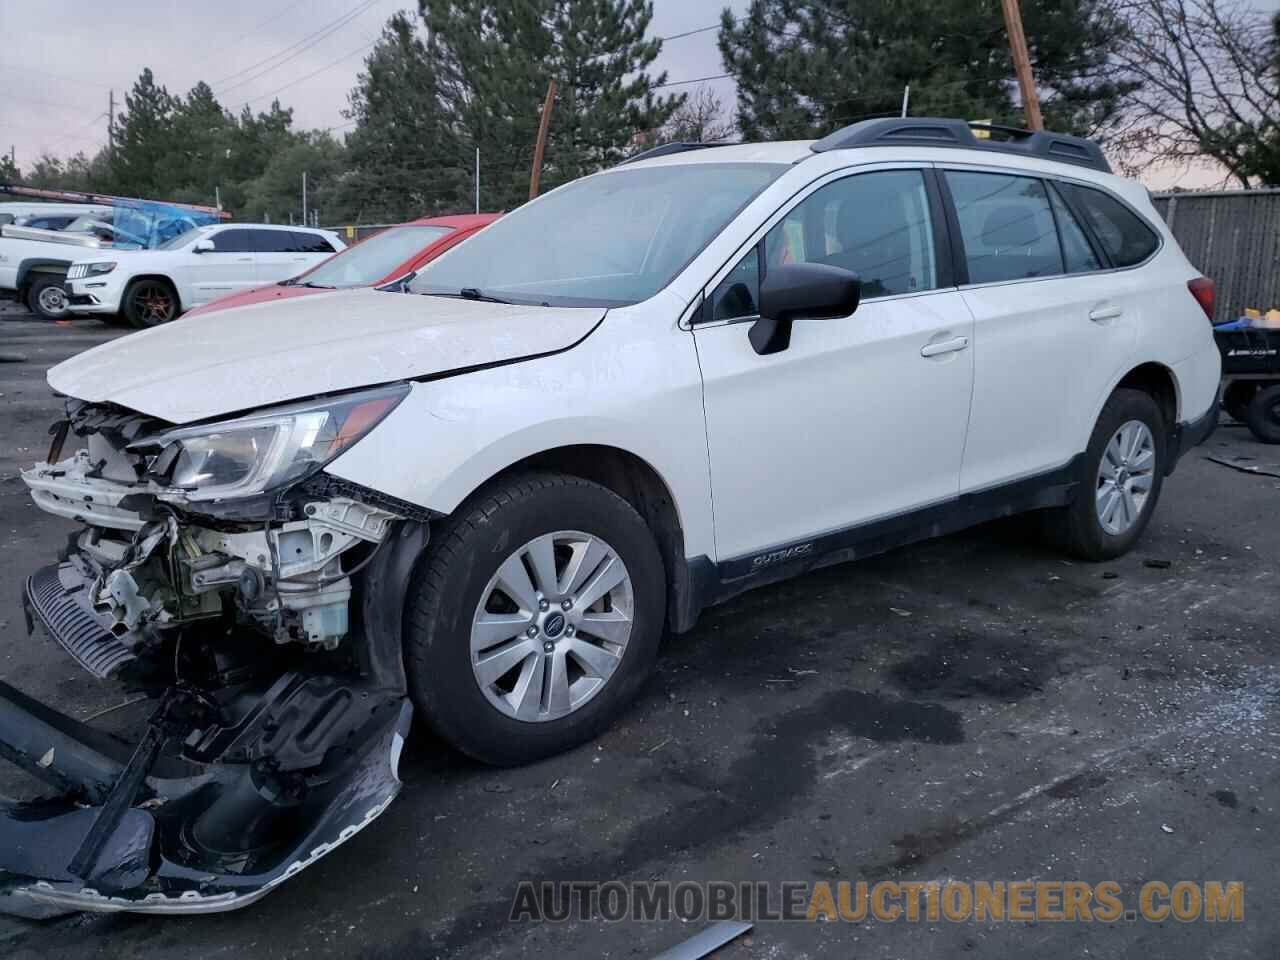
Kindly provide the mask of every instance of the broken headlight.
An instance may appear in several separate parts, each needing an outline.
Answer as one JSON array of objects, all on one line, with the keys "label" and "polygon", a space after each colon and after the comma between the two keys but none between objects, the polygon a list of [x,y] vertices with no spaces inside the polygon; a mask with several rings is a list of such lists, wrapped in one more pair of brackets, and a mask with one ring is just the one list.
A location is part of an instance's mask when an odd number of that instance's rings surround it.
[{"label": "broken headlight", "polygon": [[149,478],[166,487],[183,491],[190,501],[248,497],[291,484],[317,471],[379,423],[410,392],[407,383],[352,394],[286,406],[235,420],[175,429],[134,443],[128,449],[149,456]]}]

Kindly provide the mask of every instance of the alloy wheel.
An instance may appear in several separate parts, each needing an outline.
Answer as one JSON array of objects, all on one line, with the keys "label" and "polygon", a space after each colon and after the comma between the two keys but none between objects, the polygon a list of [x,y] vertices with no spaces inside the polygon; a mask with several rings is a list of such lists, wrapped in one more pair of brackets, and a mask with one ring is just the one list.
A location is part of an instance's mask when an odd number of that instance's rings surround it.
[{"label": "alloy wheel", "polygon": [[618,552],[599,537],[578,531],[559,531],[535,538],[508,555],[482,592],[471,626],[471,659],[474,677],[489,702],[506,716],[526,722],[544,722],[570,715],[600,693],[621,663],[631,634],[635,607],[632,580]]},{"label": "alloy wheel", "polygon": [[172,296],[166,288],[156,284],[148,284],[139,288],[134,295],[138,315],[145,325],[152,326],[166,322],[172,318],[174,304]]},{"label": "alloy wheel", "polygon": [[1121,425],[1103,450],[1096,479],[1096,509],[1098,519],[1104,531],[1114,536],[1122,535],[1137,523],[1152,490],[1156,460],[1154,437],[1149,427],[1141,420],[1130,420]]}]

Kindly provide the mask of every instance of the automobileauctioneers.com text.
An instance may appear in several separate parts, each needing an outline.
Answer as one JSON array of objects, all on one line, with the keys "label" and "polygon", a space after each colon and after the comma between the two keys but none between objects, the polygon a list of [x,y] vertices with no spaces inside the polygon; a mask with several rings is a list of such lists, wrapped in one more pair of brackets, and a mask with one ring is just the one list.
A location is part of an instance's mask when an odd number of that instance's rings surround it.
[{"label": "automobileauctioneers.com text", "polygon": [[509,916],[510,921],[623,920],[651,921],[686,920],[877,922],[1116,922],[1121,921],[1242,922],[1244,915],[1244,884],[1236,881],[1148,881],[1127,888],[1117,881],[963,881],[930,881],[828,882],[624,882],[612,881],[521,882]]}]

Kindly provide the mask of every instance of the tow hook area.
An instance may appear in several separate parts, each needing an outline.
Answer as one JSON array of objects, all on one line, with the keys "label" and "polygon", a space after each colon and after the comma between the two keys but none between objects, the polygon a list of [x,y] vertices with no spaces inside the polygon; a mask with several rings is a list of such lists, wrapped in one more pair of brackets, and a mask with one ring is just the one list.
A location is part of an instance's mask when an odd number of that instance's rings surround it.
[{"label": "tow hook area", "polygon": [[0,800],[0,911],[42,918],[76,910],[169,913],[219,912],[245,906],[353,836],[385,809],[399,791],[398,762],[413,710],[401,692],[291,671],[254,696],[241,692],[236,709],[193,688],[173,687],[161,698],[140,740],[131,746],[40,704],[0,682],[0,755],[63,792],[57,799],[22,803]]}]

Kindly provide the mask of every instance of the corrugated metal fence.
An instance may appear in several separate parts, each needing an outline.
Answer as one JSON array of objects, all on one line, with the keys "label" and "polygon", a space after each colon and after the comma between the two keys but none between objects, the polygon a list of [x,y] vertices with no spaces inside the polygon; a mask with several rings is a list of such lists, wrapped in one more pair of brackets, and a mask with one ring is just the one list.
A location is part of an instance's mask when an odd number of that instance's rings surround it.
[{"label": "corrugated metal fence", "polygon": [[1233,191],[1155,194],[1154,204],[1171,228],[1180,245],[1194,265],[1217,283],[1217,322],[1238,317],[1247,306],[1265,311],[1272,307],[1280,307],[1280,188]]}]

